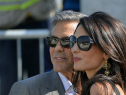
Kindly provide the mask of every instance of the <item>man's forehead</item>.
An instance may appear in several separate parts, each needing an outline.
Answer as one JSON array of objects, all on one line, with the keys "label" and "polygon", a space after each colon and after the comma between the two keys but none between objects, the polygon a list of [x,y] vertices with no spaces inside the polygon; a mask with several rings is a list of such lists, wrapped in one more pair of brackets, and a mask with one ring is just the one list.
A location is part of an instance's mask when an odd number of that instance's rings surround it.
[{"label": "man's forehead", "polygon": [[64,22],[60,23],[57,23],[55,27],[53,27],[51,35],[59,38],[68,37],[69,37],[74,34],[74,32],[78,23],[79,22]]},{"label": "man's forehead", "polygon": [[66,38],[71,36],[72,35],[68,36],[64,36],[60,37],[55,35],[51,35],[51,36],[59,38]]}]

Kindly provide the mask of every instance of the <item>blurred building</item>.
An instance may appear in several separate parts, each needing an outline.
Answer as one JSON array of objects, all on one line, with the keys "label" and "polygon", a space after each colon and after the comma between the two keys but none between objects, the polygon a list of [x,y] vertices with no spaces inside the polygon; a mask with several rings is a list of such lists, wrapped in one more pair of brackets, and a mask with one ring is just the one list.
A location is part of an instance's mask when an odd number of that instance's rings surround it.
[{"label": "blurred building", "polygon": [[114,17],[118,19],[126,25],[126,17],[125,19],[126,15],[126,0],[94,0],[96,1],[92,0],[80,0],[80,4],[81,12],[86,14],[89,15],[94,12],[99,11],[103,11],[108,13]]}]

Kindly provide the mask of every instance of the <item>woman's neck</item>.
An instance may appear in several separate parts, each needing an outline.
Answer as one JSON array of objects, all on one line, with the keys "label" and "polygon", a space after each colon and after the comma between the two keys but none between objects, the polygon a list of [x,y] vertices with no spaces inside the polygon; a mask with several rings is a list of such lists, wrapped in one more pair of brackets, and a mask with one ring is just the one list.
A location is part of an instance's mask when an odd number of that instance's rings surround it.
[{"label": "woman's neck", "polygon": [[100,68],[95,70],[94,69],[92,70],[87,70],[85,71],[89,80],[90,79],[103,67]]},{"label": "woman's neck", "polygon": [[88,79],[91,79],[96,73],[94,70],[90,71],[86,70],[85,72],[86,72]]},{"label": "woman's neck", "polygon": [[101,63],[101,65],[99,67],[87,70],[85,70],[85,71],[87,75],[88,79],[90,79],[103,67],[104,63],[105,62]]}]

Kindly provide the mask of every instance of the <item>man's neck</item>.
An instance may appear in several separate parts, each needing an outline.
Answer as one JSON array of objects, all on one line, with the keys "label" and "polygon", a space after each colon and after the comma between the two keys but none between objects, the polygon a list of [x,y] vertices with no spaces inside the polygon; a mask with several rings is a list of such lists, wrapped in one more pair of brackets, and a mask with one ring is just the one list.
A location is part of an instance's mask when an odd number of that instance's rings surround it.
[{"label": "man's neck", "polygon": [[71,81],[72,73],[74,71],[69,72],[59,72],[66,77],[69,81]]}]

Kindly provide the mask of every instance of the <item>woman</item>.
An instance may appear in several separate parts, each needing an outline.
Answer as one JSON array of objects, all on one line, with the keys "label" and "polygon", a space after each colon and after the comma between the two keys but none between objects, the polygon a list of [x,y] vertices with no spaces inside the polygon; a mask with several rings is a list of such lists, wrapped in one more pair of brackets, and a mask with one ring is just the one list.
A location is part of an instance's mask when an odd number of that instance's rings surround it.
[{"label": "woman", "polygon": [[81,95],[125,95],[126,93],[125,91],[126,87],[126,78],[125,80],[126,74],[126,29],[124,25],[120,22],[111,16],[103,12],[96,12],[87,17],[83,17],[80,21],[75,31],[74,35],[71,35],[70,40],[70,47],[73,54],[74,62],[74,69],[79,72],[75,72],[74,71],[72,80],[75,87],[77,85],[78,80],[81,80],[81,91]]}]

